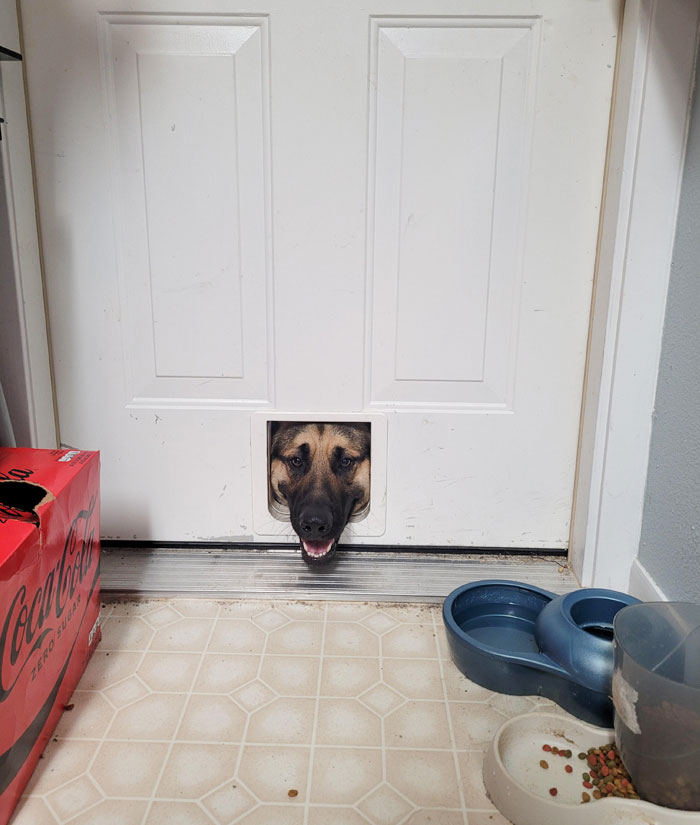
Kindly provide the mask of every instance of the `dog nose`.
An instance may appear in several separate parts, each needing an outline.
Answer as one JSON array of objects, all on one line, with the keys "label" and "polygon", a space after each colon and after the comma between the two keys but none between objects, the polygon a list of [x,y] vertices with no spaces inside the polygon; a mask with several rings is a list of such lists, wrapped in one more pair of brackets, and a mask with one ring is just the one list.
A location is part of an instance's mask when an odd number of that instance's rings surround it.
[{"label": "dog nose", "polygon": [[326,513],[322,511],[308,511],[301,514],[300,521],[300,526],[303,532],[303,538],[310,540],[320,540],[326,538],[331,528],[332,519],[330,513]]}]

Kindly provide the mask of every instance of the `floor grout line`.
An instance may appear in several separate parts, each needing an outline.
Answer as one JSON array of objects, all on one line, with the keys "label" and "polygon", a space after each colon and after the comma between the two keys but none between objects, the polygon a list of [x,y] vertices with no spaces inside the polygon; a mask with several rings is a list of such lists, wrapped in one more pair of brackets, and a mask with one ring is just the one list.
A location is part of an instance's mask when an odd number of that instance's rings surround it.
[{"label": "floor grout line", "polygon": [[[191,680],[186,700],[180,713],[162,764],[157,776],[140,825],[145,825],[155,800],[158,787],[162,779],[177,739],[177,735],[190,702],[194,687],[198,677],[209,645],[216,628],[221,611],[221,605],[219,605],[216,614],[213,619],[209,633],[200,653],[199,661]],[[215,822],[206,810],[199,804],[198,806],[211,821],[215,825]],[[189,617],[181,615],[182,619],[189,620],[197,617]]]},{"label": "floor grout line", "polygon": [[[459,762],[456,736],[454,722],[451,707],[451,703],[447,694],[447,687],[445,677],[445,673],[444,660],[439,656],[438,661],[442,686],[443,700],[445,707],[452,746],[453,761],[457,779],[457,784],[460,802],[463,813],[464,825],[469,825],[462,777]],[[440,630],[435,614],[433,614],[433,624],[435,635],[435,642],[439,650],[439,643],[438,634]]]},{"label": "floor grout line", "polygon": [[303,825],[308,825],[309,811],[309,807],[315,760],[314,758],[317,745],[316,741],[317,737],[319,708],[322,679],[323,665],[328,624],[328,605],[324,603],[324,614],[322,635],[318,658],[318,668],[313,723],[309,757],[307,783],[304,805],[304,812]]}]

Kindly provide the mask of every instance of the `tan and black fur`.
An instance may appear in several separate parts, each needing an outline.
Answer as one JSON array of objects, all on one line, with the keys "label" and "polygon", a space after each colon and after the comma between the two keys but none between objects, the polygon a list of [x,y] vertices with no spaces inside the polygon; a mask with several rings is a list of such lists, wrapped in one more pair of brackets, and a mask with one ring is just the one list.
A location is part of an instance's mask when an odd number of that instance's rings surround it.
[{"label": "tan and black fur", "polygon": [[271,493],[275,500],[289,508],[292,526],[300,539],[303,559],[310,564],[322,564],[328,562],[334,554],[341,534],[353,513],[358,513],[368,505],[370,491],[370,426],[365,423],[334,423],[274,422],[271,427],[270,462],[270,479]]}]

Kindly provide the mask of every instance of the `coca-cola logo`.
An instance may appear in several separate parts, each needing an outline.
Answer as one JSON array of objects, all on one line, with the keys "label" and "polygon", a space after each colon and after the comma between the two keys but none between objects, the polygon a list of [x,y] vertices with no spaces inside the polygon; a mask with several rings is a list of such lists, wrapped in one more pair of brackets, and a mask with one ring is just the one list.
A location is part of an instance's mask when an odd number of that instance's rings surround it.
[{"label": "coca-cola logo", "polygon": [[31,681],[48,661],[62,635],[69,630],[84,598],[80,586],[97,561],[95,547],[97,539],[92,518],[98,500],[93,496],[88,507],[76,515],[68,532],[60,559],[32,594],[23,583],[9,601],[9,606],[0,628],[0,704],[12,694],[24,671],[31,670]]}]

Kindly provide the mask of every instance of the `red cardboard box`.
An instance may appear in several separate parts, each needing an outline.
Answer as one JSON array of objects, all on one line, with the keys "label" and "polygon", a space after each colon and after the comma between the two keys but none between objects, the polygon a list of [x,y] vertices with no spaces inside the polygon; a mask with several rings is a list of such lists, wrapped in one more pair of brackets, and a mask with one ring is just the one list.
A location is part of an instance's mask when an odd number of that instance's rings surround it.
[{"label": "red cardboard box", "polygon": [[0,825],[6,824],[100,638],[99,605],[99,453],[73,450],[43,450],[0,448]]}]

